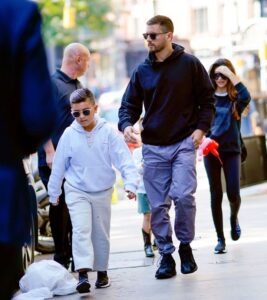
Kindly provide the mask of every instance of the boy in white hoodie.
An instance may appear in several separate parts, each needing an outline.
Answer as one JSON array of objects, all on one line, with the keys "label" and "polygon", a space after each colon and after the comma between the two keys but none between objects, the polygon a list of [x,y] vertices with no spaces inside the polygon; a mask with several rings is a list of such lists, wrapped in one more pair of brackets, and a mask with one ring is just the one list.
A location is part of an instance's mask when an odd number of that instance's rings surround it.
[{"label": "boy in white hoodie", "polygon": [[72,115],[75,119],[71,125],[64,132],[57,147],[52,167],[52,171],[48,185],[48,192],[51,204],[58,205],[62,182],[65,177],[64,189],[66,201],[70,214],[73,227],[72,248],[75,266],[75,270],[79,272],[79,282],[76,289],[80,293],[90,292],[90,285],[87,274],[88,270],[97,270],[96,288],[108,287],[110,283],[107,273],[110,245],[109,241],[111,212],[111,198],[116,177],[113,165],[120,171],[124,182],[124,187],[129,199],[134,199],[137,186],[137,171],[128,148],[121,135],[117,132],[102,119],[95,117],[97,107],[94,96],[90,90],[83,88],[73,92],[70,97]]}]

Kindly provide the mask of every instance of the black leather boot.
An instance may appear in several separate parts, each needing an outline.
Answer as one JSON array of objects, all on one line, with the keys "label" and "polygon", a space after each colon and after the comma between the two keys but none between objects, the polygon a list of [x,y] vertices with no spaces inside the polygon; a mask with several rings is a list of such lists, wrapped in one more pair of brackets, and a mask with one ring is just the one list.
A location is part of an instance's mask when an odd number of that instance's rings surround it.
[{"label": "black leather boot", "polygon": [[192,251],[190,244],[183,244],[181,243],[179,247],[179,253],[181,261],[181,273],[186,274],[192,273],[196,271],[198,268],[193,256]]},{"label": "black leather boot", "polygon": [[154,253],[152,248],[151,239],[151,235],[150,233],[146,233],[142,228],[142,232],[144,243],[144,248],[146,256],[147,257],[154,257]]},{"label": "black leather boot", "polygon": [[161,258],[160,265],[157,271],[156,272],[155,277],[158,279],[165,279],[170,278],[176,275],[176,264],[171,254],[163,254]]}]

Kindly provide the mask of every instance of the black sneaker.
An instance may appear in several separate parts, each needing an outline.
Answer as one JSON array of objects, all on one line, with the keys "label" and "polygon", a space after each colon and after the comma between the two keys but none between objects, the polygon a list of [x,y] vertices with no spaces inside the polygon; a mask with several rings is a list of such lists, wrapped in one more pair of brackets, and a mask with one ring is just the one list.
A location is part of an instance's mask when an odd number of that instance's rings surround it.
[{"label": "black sneaker", "polygon": [[79,272],[79,281],[77,285],[76,290],[80,293],[86,293],[90,292],[90,288],[91,286],[88,280],[88,277],[87,272]]},{"label": "black sneaker", "polygon": [[176,264],[171,254],[163,254],[161,258],[160,265],[157,271],[156,272],[155,277],[158,279],[163,279],[170,278],[176,275]]},{"label": "black sneaker", "polygon": [[189,274],[194,272],[197,271],[198,268],[193,256],[191,246],[190,248],[190,244],[180,244],[178,252],[181,260],[181,273],[185,274]]},{"label": "black sneaker", "polygon": [[152,245],[145,245],[144,249],[145,251],[146,257],[154,257],[155,255],[152,248]]},{"label": "black sneaker", "polygon": [[110,286],[110,281],[108,276],[107,275],[107,271],[98,271],[97,274],[97,279],[95,285],[96,288],[105,288]]},{"label": "black sneaker", "polygon": [[238,220],[235,221],[237,222],[231,222],[231,236],[232,240],[236,241],[237,240],[240,238],[241,234],[241,230],[240,226],[238,222]]},{"label": "black sneaker", "polygon": [[218,243],[215,248],[214,251],[215,254],[222,254],[227,252],[225,241],[224,239],[220,238],[218,238]]}]

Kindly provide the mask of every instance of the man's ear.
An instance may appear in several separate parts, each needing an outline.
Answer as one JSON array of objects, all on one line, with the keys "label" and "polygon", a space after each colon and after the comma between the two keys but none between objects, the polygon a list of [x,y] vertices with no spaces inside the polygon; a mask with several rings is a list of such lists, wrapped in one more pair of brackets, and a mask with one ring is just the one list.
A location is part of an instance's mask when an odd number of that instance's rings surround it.
[{"label": "man's ear", "polygon": [[167,35],[168,40],[172,41],[173,39],[173,33],[172,32],[168,32]]},{"label": "man's ear", "polygon": [[77,64],[80,64],[82,59],[80,55],[78,55],[77,54],[76,59]]}]

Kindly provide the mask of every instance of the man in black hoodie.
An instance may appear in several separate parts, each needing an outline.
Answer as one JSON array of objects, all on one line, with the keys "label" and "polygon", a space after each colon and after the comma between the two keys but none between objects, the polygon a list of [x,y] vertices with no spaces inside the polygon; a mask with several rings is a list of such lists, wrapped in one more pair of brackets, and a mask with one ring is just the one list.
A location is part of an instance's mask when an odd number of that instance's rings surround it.
[{"label": "man in black hoodie", "polygon": [[175,207],[175,220],[174,229],[177,238],[180,242],[179,251],[181,262],[181,273],[186,274],[195,272],[197,268],[190,245],[195,233],[195,219],[196,207],[194,195],[197,187],[195,166],[196,158],[196,150],[200,144],[205,133],[209,130],[214,114],[214,91],[208,75],[203,66],[197,58],[184,52],[184,48],[172,43],[174,27],[172,21],[168,17],[159,15],[150,19],[147,23],[147,32],[143,34],[149,50],[148,58],[134,71],[123,97],[119,113],[119,128],[123,133],[127,142],[136,143],[136,133],[133,126],[138,120],[142,112],[143,104],[145,110],[142,135],[144,163],[144,183],[151,207],[152,213],[151,225],[162,259],[155,276],[158,279],[169,278],[176,275],[175,262],[171,254],[175,251],[172,239],[172,230],[168,211],[173,200]]}]

